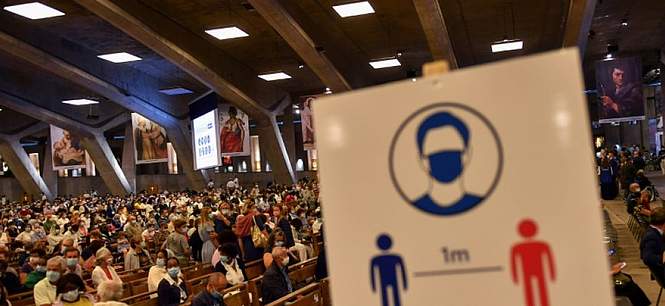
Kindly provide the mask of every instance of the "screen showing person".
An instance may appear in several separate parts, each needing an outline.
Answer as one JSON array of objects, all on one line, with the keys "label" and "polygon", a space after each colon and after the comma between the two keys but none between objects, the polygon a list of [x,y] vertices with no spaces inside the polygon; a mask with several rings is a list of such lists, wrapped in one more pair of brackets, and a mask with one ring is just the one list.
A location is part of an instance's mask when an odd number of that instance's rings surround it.
[{"label": "screen showing person", "polygon": [[223,156],[243,156],[250,155],[249,146],[249,118],[244,112],[233,106],[221,106],[220,109],[220,142],[221,152]]}]

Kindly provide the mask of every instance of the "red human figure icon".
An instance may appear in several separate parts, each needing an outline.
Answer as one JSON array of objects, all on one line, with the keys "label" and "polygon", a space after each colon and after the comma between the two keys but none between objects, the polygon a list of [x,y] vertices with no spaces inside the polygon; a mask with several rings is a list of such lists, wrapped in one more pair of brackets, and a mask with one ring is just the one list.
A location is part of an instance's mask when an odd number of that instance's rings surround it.
[{"label": "red human figure icon", "polygon": [[[545,264],[549,272],[550,281],[555,281],[556,277],[556,271],[552,252],[549,245],[545,242],[532,239],[537,233],[538,229],[537,225],[533,220],[525,219],[518,224],[518,232],[525,240],[522,242],[514,244],[511,250],[511,269],[513,282],[516,284],[522,283],[524,288],[525,302],[525,306],[535,306],[534,291],[533,282],[536,281],[539,296],[540,306],[550,306],[548,292],[546,284]],[[519,270],[522,275],[517,275]]]}]

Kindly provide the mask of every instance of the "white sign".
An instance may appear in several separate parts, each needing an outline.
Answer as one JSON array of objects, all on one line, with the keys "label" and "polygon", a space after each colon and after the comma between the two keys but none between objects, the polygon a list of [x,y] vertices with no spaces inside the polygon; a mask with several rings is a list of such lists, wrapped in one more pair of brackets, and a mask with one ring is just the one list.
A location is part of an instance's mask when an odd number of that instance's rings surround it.
[{"label": "white sign", "polygon": [[602,241],[602,226],[597,184],[594,174],[590,127],[577,50],[571,49],[471,68],[432,77],[396,83],[319,99],[314,107],[324,215],[326,220],[326,239],[331,280],[332,302],[342,306],[465,305],[547,306],[552,305],[613,305],[609,276],[607,253]]},{"label": "white sign", "polygon": [[217,128],[218,116],[217,110],[216,109],[196,118],[192,121],[193,137],[193,145],[195,160],[195,170],[204,169],[219,166],[221,165],[221,156],[219,150],[219,129]]}]

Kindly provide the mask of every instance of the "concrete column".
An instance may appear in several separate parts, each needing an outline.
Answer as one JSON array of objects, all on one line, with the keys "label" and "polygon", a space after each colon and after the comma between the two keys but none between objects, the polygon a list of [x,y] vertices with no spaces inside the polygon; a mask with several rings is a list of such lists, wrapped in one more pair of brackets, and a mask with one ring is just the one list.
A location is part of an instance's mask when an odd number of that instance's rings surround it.
[{"label": "concrete column", "polygon": [[45,144],[45,148],[43,168],[43,177],[44,181],[48,188],[52,193],[53,197],[57,197],[58,193],[58,172],[53,169],[52,152],[51,148],[52,146],[50,136],[50,132]]},{"label": "concrete column", "polygon": [[122,158],[121,159],[122,165],[122,169],[129,184],[132,191],[136,192],[136,161],[135,154],[136,156],[134,135],[131,122],[125,125],[125,136],[123,144]]},{"label": "concrete column", "polygon": [[103,134],[95,132],[91,136],[87,136],[82,139],[82,143],[94,161],[104,182],[107,186],[111,193],[121,195],[132,193],[133,191],[120,166],[114,156],[110,147]]},{"label": "concrete column", "polygon": [[54,196],[49,189],[30,159],[29,156],[22,147],[18,139],[6,139],[4,140],[0,140],[0,154],[7,163],[12,172],[26,193],[33,195],[35,198],[39,198],[43,192],[49,200],[53,200]]},{"label": "concrete column", "polygon": [[289,106],[284,109],[283,119],[282,134],[286,148],[288,153],[289,159],[292,169],[296,169],[296,163],[297,159],[296,148],[295,134],[294,115],[292,107]]},{"label": "concrete column", "polygon": [[272,115],[269,120],[257,120],[256,130],[258,133],[261,146],[261,153],[266,156],[271,168],[274,179],[278,184],[293,184],[295,180],[293,169],[284,141],[282,137],[274,115]]}]

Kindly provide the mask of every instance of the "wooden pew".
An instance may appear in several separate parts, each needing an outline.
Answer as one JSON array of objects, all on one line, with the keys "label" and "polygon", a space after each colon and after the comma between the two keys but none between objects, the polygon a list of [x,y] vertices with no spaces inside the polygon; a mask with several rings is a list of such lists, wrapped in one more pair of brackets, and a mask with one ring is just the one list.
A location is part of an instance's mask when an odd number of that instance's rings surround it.
[{"label": "wooden pew", "polygon": [[266,305],[267,306],[283,306],[287,305],[292,306],[323,306],[323,300],[321,292],[321,287],[319,283],[313,283],[275,301]]},{"label": "wooden pew", "polygon": [[129,305],[136,306],[157,306],[159,305],[158,300],[157,298],[151,298],[151,295],[156,294],[156,290],[152,292],[148,292],[124,298],[120,301]]},{"label": "wooden pew", "polygon": [[31,289],[31,291],[17,294],[15,294],[8,296],[8,300],[10,301],[13,306],[15,305],[20,306],[34,305],[34,293]]},{"label": "wooden pew", "polygon": [[201,265],[197,265],[183,269],[182,268],[182,273],[185,277],[187,279],[191,279],[199,277],[203,275],[211,274],[212,270],[212,266],[209,264],[203,264]]},{"label": "wooden pew", "polygon": [[323,300],[323,305],[326,306],[332,306],[332,304],[330,294],[330,282],[329,278],[324,278],[326,279],[321,280],[320,285],[321,283],[321,292]]},{"label": "wooden pew", "polygon": [[134,272],[129,274],[119,275],[121,279],[124,283],[127,283],[135,281],[141,279],[147,278],[148,274],[148,270],[143,269],[145,270],[138,270]]},{"label": "wooden pew", "polygon": [[227,306],[248,306],[252,305],[250,296],[249,287],[247,283],[243,283],[226,289],[221,293],[224,297],[224,304]]},{"label": "wooden pew", "polygon": [[254,306],[258,306],[262,305],[259,300],[261,299],[262,295],[261,287],[263,279],[263,278],[262,274],[261,276],[255,278],[248,281],[248,289],[252,296],[252,305]]},{"label": "wooden pew", "polygon": [[315,281],[316,267],[317,258],[313,258],[302,263],[298,263],[290,267],[289,268],[289,277],[291,280],[294,287],[302,287]]},{"label": "wooden pew", "polygon": [[129,295],[133,296],[148,292],[148,287],[147,278],[143,278],[145,279],[141,279],[130,282],[127,287],[128,287],[131,294]]},{"label": "wooden pew", "polygon": [[[316,262],[317,258],[314,258],[307,261],[300,263],[294,265],[289,267],[289,277],[291,280],[293,285],[296,286],[297,284],[302,285],[314,281],[316,269]],[[256,306],[260,306],[259,300],[262,296],[261,286],[263,279],[262,274],[261,276],[248,280],[248,288],[253,297],[252,301],[252,305]]]},{"label": "wooden pew", "polygon": [[262,259],[261,259],[245,263],[245,270],[248,279],[252,279],[261,276],[265,271],[265,267]]},{"label": "wooden pew", "polygon": [[186,285],[189,292],[189,296],[192,297],[196,295],[204,289],[208,282],[208,277],[209,279],[210,274],[206,274],[195,278],[189,279],[186,281]]}]

